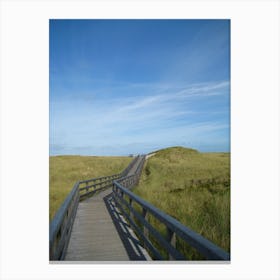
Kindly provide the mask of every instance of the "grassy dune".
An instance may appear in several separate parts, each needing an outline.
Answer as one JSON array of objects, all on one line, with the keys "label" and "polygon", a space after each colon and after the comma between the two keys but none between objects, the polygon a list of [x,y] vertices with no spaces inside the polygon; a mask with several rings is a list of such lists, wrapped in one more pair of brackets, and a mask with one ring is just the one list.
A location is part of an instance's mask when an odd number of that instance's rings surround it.
[{"label": "grassy dune", "polygon": [[49,175],[50,180],[49,195],[49,218],[52,219],[55,213],[59,208],[68,194],[72,189],[76,181],[83,180],[103,176],[110,175],[121,172],[129,163],[132,159],[128,157],[107,157],[85,156],[51,156],[49,160]]},{"label": "grassy dune", "polygon": [[[230,153],[200,153],[195,150],[178,147],[174,147],[159,151],[153,156],[149,158],[143,170],[139,186],[134,189],[135,193],[197,232],[229,252],[230,248]],[[177,246],[182,248],[188,258],[193,259],[200,259],[201,257],[197,252],[187,247],[179,240],[177,240]],[[150,220],[158,229],[163,232],[166,230],[155,220]]]},{"label": "grassy dune", "polygon": [[[230,153],[200,153],[195,150],[178,147],[174,147],[158,151],[156,154],[148,159],[144,167],[139,186],[133,189],[135,193],[197,232],[229,252],[230,250]],[[49,217],[51,219],[73,187],[76,181],[102,176],[109,175],[120,172],[128,165],[131,160],[129,157],[105,157],[83,156],[54,156],[50,158],[50,208]],[[178,238],[176,246],[183,250],[189,259],[201,259],[201,256],[195,251],[187,246]],[[164,234],[166,229],[154,219],[150,218],[150,222]]]}]

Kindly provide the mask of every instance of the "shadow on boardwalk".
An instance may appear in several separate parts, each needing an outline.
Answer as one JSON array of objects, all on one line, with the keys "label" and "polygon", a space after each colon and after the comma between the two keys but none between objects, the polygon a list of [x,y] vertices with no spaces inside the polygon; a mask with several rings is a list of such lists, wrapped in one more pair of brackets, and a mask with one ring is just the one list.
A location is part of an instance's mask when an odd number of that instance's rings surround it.
[{"label": "shadow on boardwalk", "polygon": [[118,209],[117,209],[112,196],[113,195],[111,192],[110,194],[103,198],[108,211],[111,217],[119,235],[122,241],[130,260],[140,261],[144,261],[151,260],[149,256],[145,250],[141,245],[139,241],[123,217],[120,213]]}]

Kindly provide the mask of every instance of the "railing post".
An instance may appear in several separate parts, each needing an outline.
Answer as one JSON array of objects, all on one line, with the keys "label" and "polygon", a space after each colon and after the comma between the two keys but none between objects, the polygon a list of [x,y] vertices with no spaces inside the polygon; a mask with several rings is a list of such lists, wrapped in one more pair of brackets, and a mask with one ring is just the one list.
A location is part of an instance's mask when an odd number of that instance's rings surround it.
[{"label": "railing post", "polygon": [[[147,227],[146,228],[144,224],[143,227],[143,232],[144,236],[148,241],[149,237],[149,231]],[[147,222],[148,220],[148,213],[146,209],[144,208],[142,208],[142,216]],[[147,246],[145,244],[145,240],[144,242],[144,248],[147,249]]]},{"label": "railing post", "polygon": [[[129,208],[130,214],[130,219],[133,220],[134,216],[133,211],[130,209]],[[132,205],[133,201],[132,198],[129,198],[129,204],[132,209]]]},{"label": "railing post", "polygon": [[[167,239],[170,244],[176,249],[176,234],[175,232],[171,230],[167,227]],[[174,259],[170,253],[168,254],[169,256],[169,260],[174,260]]]}]

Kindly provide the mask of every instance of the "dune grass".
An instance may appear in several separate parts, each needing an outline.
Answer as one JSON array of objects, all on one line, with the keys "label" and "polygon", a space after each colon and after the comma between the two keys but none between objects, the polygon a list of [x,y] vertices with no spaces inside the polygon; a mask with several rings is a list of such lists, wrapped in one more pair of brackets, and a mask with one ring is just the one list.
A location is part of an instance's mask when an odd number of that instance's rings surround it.
[{"label": "dune grass", "polygon": [[[200,153],[195,150],[178,147],[174,147],[158,151],[155,155],[149,158],[145,164],[139,185],[133,191],[135,193],[178,220],[182,223],[229,252],[230,250],[230,153]],[[178,239],[176,246],[182,249],[189,259],[201,259],[201,257],[196,251],[191,249]],[[162,232],[166,231],[156,219],[150,219],[151,223]]]},{"label": "dune grass", "polygon": [[[146,161],[142,174],[139,185],[133,189],[135,193],[195,231],[230,253],[230,153],[200,153],[195,150],[178,147],[174,147],[158,151]],[[72,189],[76,181],[102,176],[110,175],[121,172],[129,163],[132,159],[128,157],[107,157],[85,156],[52,156],[50,160],[50,177],[49,200],[50,208],[49,215],[50,221],[68,194]],[[178,238],[175,245],[183,251],[188,259],[197,260],[202,259],[200,255]],[[149,222],[165,235],[165,228],[156,220],[151,217]],[[153,240],[156,244],[158,240]]]},{"label": "dune grass", "polygon": [[103,176],[112,175],[123,171],[132,159],[133,158],[127,157],[108,157],[86,156],[51,156],[49,159],[49,180],[50,178],[49,187],[49,219],[51,220],[63,202],[66,197],[72,189],[74,185],[77,181]]}]

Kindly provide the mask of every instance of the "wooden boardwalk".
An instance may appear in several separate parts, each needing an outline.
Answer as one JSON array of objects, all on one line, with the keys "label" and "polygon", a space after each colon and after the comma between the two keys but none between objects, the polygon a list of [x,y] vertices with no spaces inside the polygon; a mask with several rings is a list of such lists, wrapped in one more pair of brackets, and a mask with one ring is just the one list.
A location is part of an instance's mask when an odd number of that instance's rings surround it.
[{"label": "wooden boardwalk", "polygon": [[[149,250],[154,260],[186,260],[186,256],[182,250],[182,246],[176,246],[177,236],[185,243],[197,250],[201,255],[202,259],[230,261],[230,254],[162,211],[133,193],[129,189],[137,185],[142,171],[146,156],[136,156],[122,173],[83,181],[78,181],[63,203],[50,225],[50,236],[49,240],[50,260],[88,262],[119,262],[152,260],[142,245]],[[157,219],[166,230],[164,234],[152,226],[150,222],[153,218]],[[131,226],[141,240],[141,243],[132,230]]]},{"label": "wooden boardwalk", "polygon": [[[69,244],[65,258],[65,261],[119,261],[142,260],[150,260],[150,259],[147,253],[140,245],[138,240],[116,208],[112,199],[112,189],[110,188],[97,194],[79,203],[75,220],[73,226]],[[128,175],[134,174],[139,162],[137,162],[132,168]]]},{"label": "wooden boardwalk", "polygon": [[133,175],[136,171],[136,168],[137,170],[139,163],[140,165],[141,158],[140,156],[134,166],[132,166],[132,167],[128,173],[127,176]]}]

